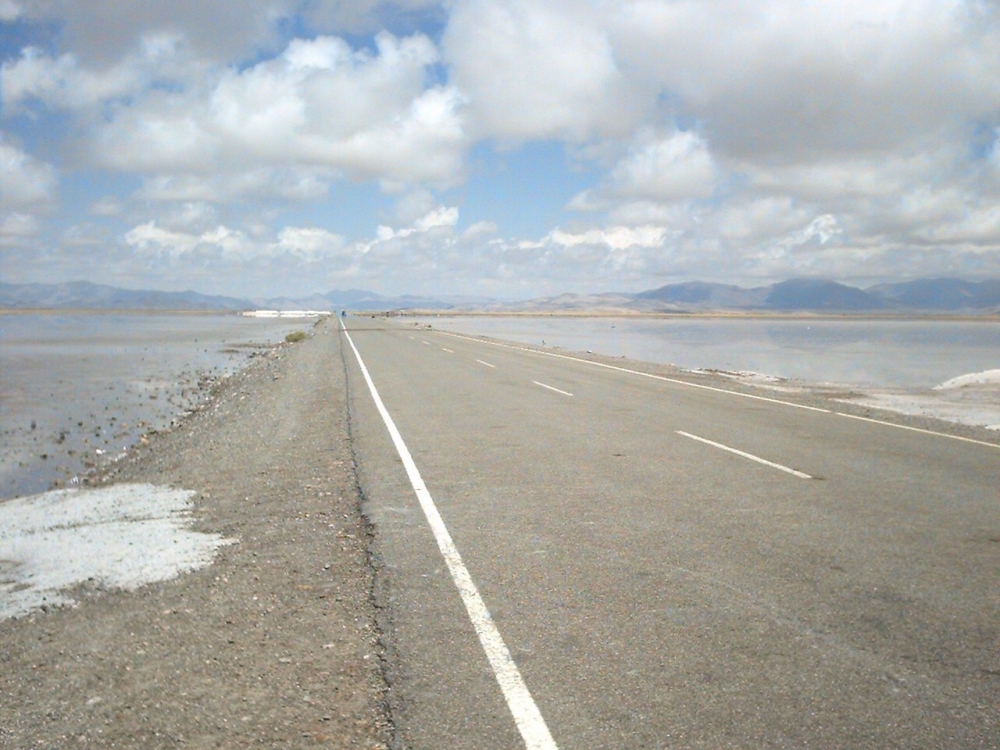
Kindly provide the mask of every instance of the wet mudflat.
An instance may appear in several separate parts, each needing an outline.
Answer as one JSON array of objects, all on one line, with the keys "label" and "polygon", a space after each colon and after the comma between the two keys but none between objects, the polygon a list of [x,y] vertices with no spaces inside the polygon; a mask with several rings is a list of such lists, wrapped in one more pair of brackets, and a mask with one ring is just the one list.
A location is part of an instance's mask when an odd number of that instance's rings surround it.
[{"label": "wet mudflat", "polygon": [[52,485],[72,486],[73,478],[126,451],[151,432],[167,429],[199,404],[216,383],[237,371],[256,355],[279,342],[291,331],[308,329],[313,320],[260,320],[227,313],[150,313],[118,312],[72,313],[54,311],[42,313],[5,313],[0,316],[0,499],[42,492]]}]

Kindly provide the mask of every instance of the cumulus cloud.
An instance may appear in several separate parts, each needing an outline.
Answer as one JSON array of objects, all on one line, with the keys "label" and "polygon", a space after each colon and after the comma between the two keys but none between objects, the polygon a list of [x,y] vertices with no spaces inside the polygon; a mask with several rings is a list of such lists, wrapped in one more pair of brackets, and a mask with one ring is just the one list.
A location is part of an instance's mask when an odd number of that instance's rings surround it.
[{"label": "cumulus cloud", "polygon": [[235,60],[242,61],[256,54],[272,51],[280,46],[289,24],[298,21],[320,33],[328,32],[362,34],[377,32],[391,22],[395,26],[416,24],[424,17],[439,22],[443,13],[439,0],[173,0],[169,2],[122,0],[102,0],[95,2],[71,0],[0,0],[0,20],[26,19],[60,24],[63,35],[87,62],[101,66],[112,63],[128,52],[134,39],[155,34],[170,34],[186,38],[199,55],[225,63]]},{"label": "cumulus cloud", "polygon": [[714,170],[711,154],[704,140],[693,132],[679,132],[667,138],[654,140],[632,151],[628,157],[614,169],[611,177],[614,191],[623,196],[645,198],[666,202],[703,197],[710,195],[713,186]]},{"label": "cumulus cloud", "polygon": [[207,232],[212,228],[218,226],[218,211],[211,203],[197,201],[191,201],[175,205],[161,214],[158,220],[158,225],[165,229],[178,232]]},{"label": "cumulus cloud", "polygon": [[172,230],[159,226],[155,220],[129,229],[124,238],[126,245],[141,254],[174,259],[193,255],[197,253],[215,255],[233,260],[253,255],[255,247],[244,233],[220,225],[211,230],[197,234]]},{"label": "cumulus cloud", "polygon": [[40,229],[40,224],[37,218],[32,215],[15,212],[0,217],[0,246],[7,246],[18,245],[37,234]]},{"label": "cumulus cloud", "polygon": [[15,111],[24,101],[37,100],[49,106],[70,109],[92,106],[106,99],[120,96],[137,91],[142,87],[143,79],[142,71],[131,60],[100,73],[80,69],[77,59],[72,53],[53,57],[38,48],[30,47],[23,50],[19,59],[12,63],[5,63],[0,70],[0,89],[7,112]]},{"label": "cumulus cloud", "polygon": [[428,85],[428,70],[439,61],[436,46],[421,33],[401,39],[382,32],[375,37],[374,50],[353,49],[339,37],[292,40],[280,54],[243,69],[212,67],[191,55],[184,38],[164,35],[139,39],[139,49],[102,68],[86,67],[75,54],[51,55],[31,47],[0,68],[0,86],[7,115],[36,103],[47,108],[76,111],[89,125],[82,144],[93,165],[146,175],[142,198],[162,200],[225,200],[254,194],[307,200],[325,195],[329,181],[338,177],[403,185],[421,183],[448,185],[460,180],[467,141],[461,114],[463,98],[454,86]]},{"label": "cumulus cloud", "polygon": [[120,59],[131,49],[135,39],[154,34],[167,34],[186,37],[200,54],[224,61],[239,59],[260,49],[266,49],[278,40],[278,25],[284,19],[288,19],[301,3],[296,0],[174,0],[170,2],[135,2],[131,0],[101,0],[97,2],[82,2],[78,0],[22,0],[20,14],[23,19],[60,24],[65,39],[88,63],[102,67]]},{"label": "cumulus cloud", "polygon": [[[125,172],[136,170],[156,175],[147,194],[199,200],[220,186],[210,184],[202,191],[199,185],[220,171],[239,174],[250,184],[242,190],[253,191],[254,174],[265,191],[282,174],[298,173],[303,196],[311,197],[332,173],[355,179],[381,179],[403,183],[453,184],[460,176],[466,140],[460,113],[461,96],[452,86],[425,86],[427,68],[438,60],[435,46],[422,34],[402,39],[382,33],[376,38],[376,53],[352,50],[342,39],[328,37],[293,41],[281,55],[244,70],[228,70],[206,90],[150,91],[138,104],[121,108],[94,141],[94,161]],[[279,180],[277,193],[291,196],[295,191],[284,190]]]},{"label": "cumulus cloud", "polygon": [[631,227],[616,226],[605,229],[596,228],[580,233],[565,232],[557,229],[548,234],[540,244],[550,243],[554,245],[568,248],[580,246],[597,246],[602,245],[612,249],[621,250],[633,247],[661,247],[666,233],[665,228],[654,226]]},{"label": "cumulus cloud", "polygon": [[16,20],[21,15],[21,7],[13,0],[0,0],[0,21],[9,23]]},{"label": "cumulus cloud", "polygon": [[413,223],[415,231],[423,232],[435,227],[454,227],[458,224],[459,214],[458,208],[454,207],[446,207],[442,206]]},{"label": "cumulus cloud", "polygon": [[640,201],[656,204],[667,204],[710,197],[716,181],[716,169],[708,146],[702,138],[693,132],[685,131],[658,138],[646,136],[614,167],[604,185],[593,191],[589,190],[574,197],[568,207],[577,210],[598,210],[612,206],[623,200],[631,202]]},{"label": "cumulus cloud", "polygon": [[449,237],[451,237],[459,219],[459,212],[457,207],[449,207],[441,206],[414,221],[411,226],[399,229],[382,225],[377,228],[375,241],[367,245],[365,252],[369,251],[379,243],[401,238],[425,234],[437,229],[446,229]]},{"label": "cumulus cloud", "polygon": [[[276,258],[289,258],[308,263],[325,260],[339,256],[350,249],[344,238],[327,230],[313,227],[285,227],[274,237],[256,237],[246,231],[219,224],[207,229],[183,228],[166,226],[161,221],[151,221],[131,228],[124,236],[126,246],[139,255],[172,260],[184,260],[196,257],[213,259],[235,264],[245,261]],[[200,213],[200,208],[196,206],[183,207],[180,213]],[[193,224],[205,223],[201,218]]]},{"label": "cumulus cloud", "polygon": [[[621,4],[602,20],[620,68],[640,82],[635,89],[658,92],[661,118],[690,124],[673,135],[650,138],[640,134],[599,185],[574,197],[570,209],[608,212],[609,219],[626,223],[659,222],[677,229],[708,253],[713,244],[739,257],[737,238],[764,253],[779,252],[819,216],[834,216],[840,231],[827,240],[867,247],[897,248],[907,243],[980,243],[984,249],[1000,247],[1000,232],[990,217],[1000,193],[994,162],[1000,74],[1000,23],[992,4],[893,1],[831,5],[771,0],[761,3],[644,2]],[[677,201],[712,197],[714,205],[676,206]],[[989,133],[985,158],[977,155],[983,131]]]},{"label": "cumulus cloud", "polygon": [[0,133],[0,212],[17,209],[42,208],[54,198],[57,187],[57,179],[55,169],[49,164],[39,161],[8,141]]},{"label": "cumulus cloud", "polygon": [[623,5],[614,25],[616,48],[624,63],[674,96],[674,106],[703,121],[711,142],[735,154],[841,152],[885,147],[935,132],[973,113],[984,115],[994,110],[1000,94],[990,82],[997,79],[997,27],[994,9],[989,4],[885,0],[837,4],[775,0],[751,4],[725,0],[714,3],[639,2]]},{"label": "cumulus cloud", "polygon": [[272,255],[290,254],[309,262],[332,258],[346,253],[350,253],[351,249],[343,237],[323,229],[311,227],[306,228],[292,227],[286,227],[279,234],[277,242],[270,245],[269,250]]},{"label": "cumulus cloud", "polygon": [[559,138],[582,140],[598,135],[624,134],[635,121],[640,103],[629,78],[621,73],[599,11],[589,3],[539,0],[462,0],[453,5],[443,43],[452,71],[452,81],[469,97],[469,110],[477,135],[502,139]]},{"label": "cumulus cloud", "polygon": [[469,226],[461,235],[461,240],[465,242],[472,242],[488,235],[492,235],[497,232],[498,227],[494,222],[484,221],[479,221]]},{"label": "cumulus cloud", "polygon": [[319,167],[286,167],[276,166],[249,166],[242,171],[235,172],[222,170],[209,174],[199,173],[153,174],[144,178],[142,186],[137,193],[138,199],[154,201],[188,201],[226,203],[255,198],[281,198],[298,201],[321,198],[327,194],[333,174],[331,170]]},{"label": "cumulus cloud", "polygon": [[5,139],[0,132],[0,245],[6,246],[19,245],[40,232],[42,226],[38,215],[48,213],[52,208],[55,200],[58,184],[56,171],[52,165],[39,161]]}]

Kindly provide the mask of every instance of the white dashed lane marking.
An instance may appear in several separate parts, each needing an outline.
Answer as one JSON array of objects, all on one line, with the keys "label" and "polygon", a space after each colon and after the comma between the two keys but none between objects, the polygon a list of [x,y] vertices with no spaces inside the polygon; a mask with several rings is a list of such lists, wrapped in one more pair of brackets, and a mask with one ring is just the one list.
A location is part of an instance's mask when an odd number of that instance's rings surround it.
[{"label": "white dashed lane marking", "polygon": [[563,395],[572,397],[574,395],[571,393],[537,381],[532,381],[534,384],[547,389]]},{"label": "white dashed lane marking", "polygon": [[677,430],[677,434],[737,455],[762,464],[782,471],[804,479],[812,479],[812,476],[780,464],[772,462],[749,453],[682,431]]}]

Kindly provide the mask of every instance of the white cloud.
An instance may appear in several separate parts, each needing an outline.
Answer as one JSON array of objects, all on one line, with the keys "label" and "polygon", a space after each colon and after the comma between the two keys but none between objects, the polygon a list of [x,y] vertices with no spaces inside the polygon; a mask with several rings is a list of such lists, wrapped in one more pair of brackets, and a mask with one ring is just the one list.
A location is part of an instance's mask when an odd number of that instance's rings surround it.
[{"label": "white cloud", "polygon": [[435,210],[436,200],[432,192],[421,186],[407,191],[396,200],[394,211],[395,216],[400,223],[409,225]]},{"label": "white cloud", "polygon": [[630,80],[619,71],[616,54],[602,24],[601,14],[590,3],[537,0],[462,0],[453,5],[443,43],[452,71],[452,80],[469,98],[469,108],[477,136],[505,139],[549,138],[585,139],[602,134],[623,134],[636,119],[640,103],[634,94]]},{"label": "white cloud", "polygon": [[[280,230],[276,237],[256,237],[246,231],[219,224],[205,230],[172,228],[162,226],[160,221],[151,221],[131,228],[124,236],[125,244],[137,254],[183,262],[193,258],[210,259],[232,264],[264,259],[293,258],[297,261],[311,263],[355,252],[341,236],[320,228],[287,226]],[[200,213],[200,206],[182,207],[180,213]],[[206,217],[200,217],[193,225],[202,224]],[[209,209],[208,215],[213,216],[214,212]]]},{"label": "white cloud", "polygon": [[121,100],[141,93],[154,84],[176,86],[188,81],[197,81],[207,72],[207,62],[192,56],[183,39],[173,35],[162,34],[143,37],[137,40],[132,51],[112,64],[97,68],[83,66],[75,53],[66,53],[55,57],[36,47],[25,47],[18,59],[0,65],[0,89],[7,114],[18,111],[35,101],[54,109],[83,110],[92,109],[113,100]]},{"label": "white cloud", "polygon": [[293,200],[307,200],[321,198],[327,194],[331,171],[321,168],[275,166],[271,167],[250,167],[244,171],[234,173],[221,171],[213,174],[163,174],[153,175],[145,179],[136,197],[144,200],[161,201],[191,201],[224,203],[235,202],[241,199],[275,197]]},{"label": "white cloud", "polygon": [[632,151],[626,159],[616,167],[612,173],[613,190],[619,195],[668,202],[709,196],[711,192],[715,175],[711,154],[705,141],[694,132],[679,132],[667,138],[654,140]]},{"label": "white cloud", "polygon": [[78,0],[22,0],[22,18],[59,23],[63,37],[71,40],[75,48],[87,63],[101,67],[124,56],[132,49],[137,38],[167,34],[185,37],[200,55],[227,62],[270,46],[277,38],[277,23],[291,15],[300,0],[183,0],[135,2],[131,0],[101,0],[97,3]]},{"label": "white cloud", "polygon": [[[460,113],[461,97],[453,87],[424,85],[428,67],[437,61],[435,46],[422,35],[399,39],[387,34],[377,36],[377,54],[353,50],[342,40],[328,37],[293,41],[281,55],[244,70],[229,70],[204,91],[197,88],[180,92],[150,91],[137,104],[119,109],[112,122],[102,129],[92,146],[95,162],[124,171],[139,171],[155,175],[146,195],[193,199],[219,188],[212,180],[221,172],[252,184],[243,189],[256,193],[254,175],[259,175],[263,193],[273,184],[275,175],[296,173],[313,182],[302,192],[310,197],[317,193],[316,187],[337,173],[355,179],[380,179],[404,183],[452,184],[460,178],[466,141]],[[230,189],[222,195],[242,192]]]},{"label": "white cloud", "polygon": [[37,99],[52,107],[73,108],[92,105],[108,97],[118,96],[138,88],[139,81],[135,71],[127,66],[102,75],[96,75],[79,70],[76,58],[69,53],[53,59],[38,48],[26,48],[15,63],[5,63],[0,70],[0,87],[5,107],[9,111],[26,100]]},{"label": "white cloud", "polygon": [[825,214],[815,218],[803,232],[802,237],[802,243],[816,240],[821,244],[825,244],[834,238],[843,234],[843,230],[840,226],[836,217],[829,214]]},{"label": "white cloud", "polygon": [[457,207],[447,207],[441,206],[415,222],[414,223],[414,230],[423,232],[435,227],[454,227],[458,224],[459,212]]},{"label": "white cloud", "polygon": [[26,240],[39,234],[42,228],[38,215],[47,213],[52,209],[56,196],[58,185],[56,172],[52,165],[39,161],[16,146],[7,142],[0,132],[0,246],[23,245]]},{"label": "white cloud", "polygon": [[220,225],[211,230],[197,234],[167,229],[160,226],[154,221],[131,228],[124,237],[127,246],[141,254],[174,259],[199,253],[207,253],[231,259],[237,259],[254,255],[254,246],[242,232]]},{"label": "white cloud", "polygon": [[474,241],[484,236],[494,234],[498,231],[498,227],[495,223],[487,221],[479,221],[468,227],[461,235],[461,239],[466,242]]},{"label": "white cloud", "polygon": [[0,218],[0,246],[6,246],[17,245],[38,234],[40,230],[40,224],[37,218],[33,215],[14,212]]},{"label": "white cloud", "polygon": [[985,3],[885,0],[831,4],[817,0],[770,0],[750,4],[733,0],[675,3],[648,1],[624,4],[615,16],[612,37],[622,64],[673,97],[673,108],[700,119],[713,146],[741,156],[772,154],[791,156],[818,151],[839,153],[895,147],[902,142],[923,142],[925,136],[995,111],[1000,93],[992,83],[998,76],[996,9]]},{"label": "white cloud", "polygon": [[717,171],[707,144],[695,132],[675,132],[667,137],[653,138],[645,135],[612,170],[605,184],[594,190],[588,190],[574,197],[567,206],[575,210],[598,210],[612,206],[623,200],[630,202],[645,201],[655,204],[667,204],[710,197],[717,178]]},{"label": "white cloud", "polygon": [[605,246],[612,249],[621,250],[633,247],[653,248],[662,246],[666,233],[666,228],[654,226],[629,227],[623,226],[616,226],[605,229],[594,229],[579,233],[565,232],[557,229],[548,234],[541,244],[549,243],[553,245],[569,248],[586,245],[593,246]]},{"label": "white cloud", "polygon": [[0,22],[11,22],[17,20],[21,13],[21,9],[19,5],[12,0],[0,0]]},{"label": "white cloud", "polygon": [[180,203],[161,213],[157,222],[160,227],[171,231],[192,233],[193,232],[206,232],[218,225],[218,213],[215,207],[209,203],[200,201],[191,201]]},{"label": "white cloud", "polygon": [[459,212],[457,207],[450,207],[440,206],[414,221],[411,226],[399,229],[395,229],[384,225],[377,228],[375,240],[366,246],[365,252],[368,252],[379,243],[428,233],[434,230],[447,229],[449,236],[453,235],[459,218]]},{"label": "white cloud", "polygon": [[52,165],[37,160],[19,148],[7,142],[0,133],[0,211],[32,208],[37,209],[46,207],[54,198],[57,188],[56,172]]},{"label": "white cloud", "polygon": [[995,204],[964,207],[961,214],[954,216],[951,221],[944,221],[936,224],[923,226],[913,233],[913,239],[923,244],[969,246],[982,252],[988,252],[1000,256],[1000,204]]},{"label": "white cloud", "polygon": [[306,261],[315,261],[337,256],[347,251],[350,255],[351,250],[343,237],[323,229],[311,228],[286,227],[279,233],[278,241],[270,246],[270,254],[275,255],[290,254],[298,257]]}]

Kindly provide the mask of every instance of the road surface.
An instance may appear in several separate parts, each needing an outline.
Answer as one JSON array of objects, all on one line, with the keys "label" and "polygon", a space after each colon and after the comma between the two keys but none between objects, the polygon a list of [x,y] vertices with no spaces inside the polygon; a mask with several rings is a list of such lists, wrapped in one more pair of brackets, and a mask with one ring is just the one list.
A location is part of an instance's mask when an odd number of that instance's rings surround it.
[{"label": "road surface", "polygon": [[399,741],[411,748],[461,748],[1000,747],[1000,448],[627,371],[379,320],[347,317],[343,343],[355,453],[367,513],[375,525],[392,715]]}]

